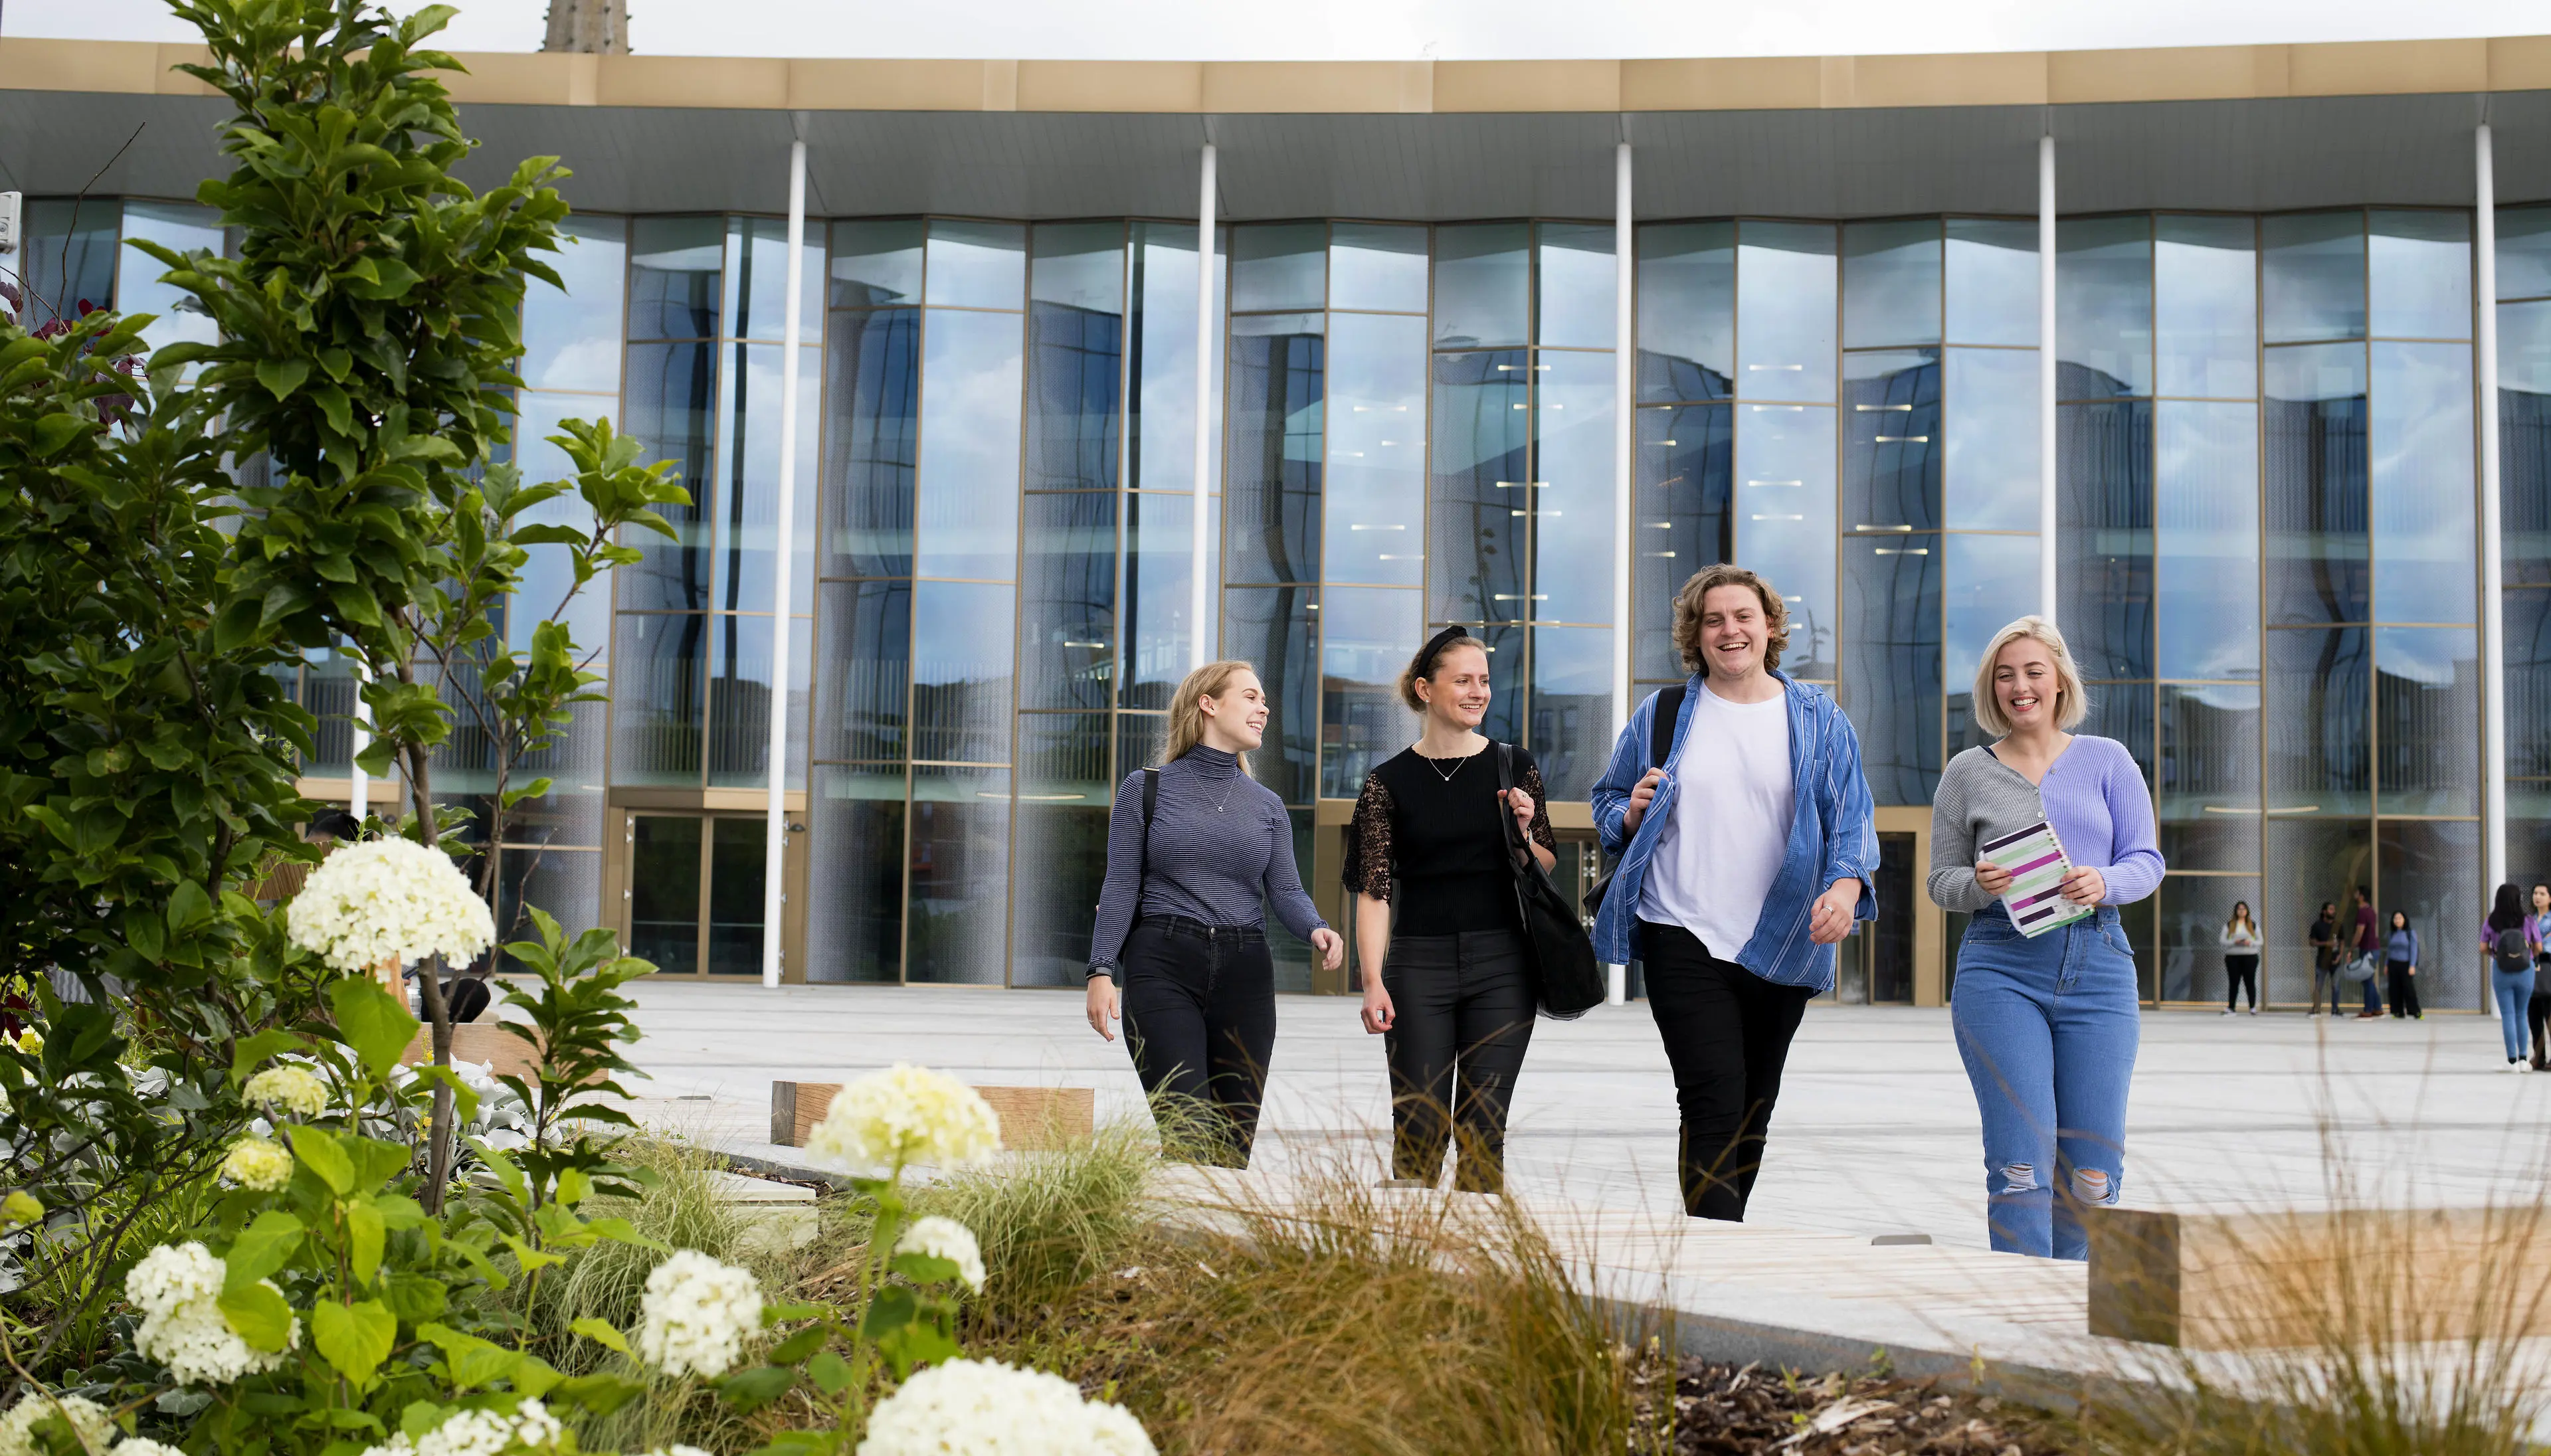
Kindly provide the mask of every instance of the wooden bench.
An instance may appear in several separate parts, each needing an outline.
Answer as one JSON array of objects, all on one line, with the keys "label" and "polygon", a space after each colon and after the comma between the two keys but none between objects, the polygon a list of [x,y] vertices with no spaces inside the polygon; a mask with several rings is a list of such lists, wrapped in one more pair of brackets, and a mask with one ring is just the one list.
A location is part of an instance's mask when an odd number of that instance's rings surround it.
[{"label": "wooden bench", "polygon": [[[492,1076],[515,1075],[530,1081],[537,1076],[539,1060],[525,1042],[507,1032],[492,1018],[484,1020],[453,1025],[452,1061],[489,1064]],[[421,1029],[401,1057],[402,1064],[414,1066],[432,1062],[431,1028]]]},{"label": "wooden bench", "polygon": [[[1094,1132],[1094,1096],[1091,1090],[1001,1087],[978,1087],[973,1090],[990,1104],[999,1118],[1002,1146],[1010,1151],[1057,1151],[1088,1139]],[[803,1147],[809,1130],[823,1117],[843,1084],[772,1082],[770,1141],[780,1146]]]}]

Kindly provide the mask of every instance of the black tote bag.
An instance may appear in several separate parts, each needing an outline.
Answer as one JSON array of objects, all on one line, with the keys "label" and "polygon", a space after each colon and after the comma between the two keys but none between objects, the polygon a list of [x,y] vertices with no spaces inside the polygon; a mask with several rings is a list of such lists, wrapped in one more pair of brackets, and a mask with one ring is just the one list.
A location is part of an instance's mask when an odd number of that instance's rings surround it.
[{"label": "black tote bag", "polygon": [[[1568,899],[1560,893],[1532,854],[1515,819],[1501,795],[1497,810],[1509,852],[1522,935],[1535,968],[1536,995],[1541,1013],[1555,1019],[1575,1019],[1605,999],[1608,988],[1587,933]],[[1500,790],[1513,788],[1510,746],[1496,744]]]}]

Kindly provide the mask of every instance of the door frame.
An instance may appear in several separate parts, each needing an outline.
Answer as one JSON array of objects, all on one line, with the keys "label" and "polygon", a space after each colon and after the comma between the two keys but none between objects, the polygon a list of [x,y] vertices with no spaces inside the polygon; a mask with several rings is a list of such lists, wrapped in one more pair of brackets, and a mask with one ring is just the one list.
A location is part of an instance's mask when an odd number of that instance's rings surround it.
[{"label": "door frame", "polygon": [[[634,900],[630,876],[635,817],[642,815],[762,821],[767,796],[752,791],[720,793],[719,799],[749,798],[756,802],[701,802],[702,793],[677,793],[633,795],[610,806],[605,838],[603,887],[605,921],[627,946]],[[805,984],[809,858],[803,794],[791,792],[782,801],[790,831],[783,869],[781,943],[781,984]],[[682,979],[732,984],[757,983],[760,978],[710,972],[706,952],[714,830],[704,828],[701,837],[701,951],[699,969]],[[688,802],[654,802],[660,796]]]}]

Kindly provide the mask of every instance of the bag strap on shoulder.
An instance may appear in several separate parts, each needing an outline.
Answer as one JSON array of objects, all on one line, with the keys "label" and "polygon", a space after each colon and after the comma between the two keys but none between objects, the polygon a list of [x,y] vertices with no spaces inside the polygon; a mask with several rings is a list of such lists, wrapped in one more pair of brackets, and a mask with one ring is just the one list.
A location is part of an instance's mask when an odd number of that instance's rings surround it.
[{"label": "bag strap on shoulder", "polygon": [[1142,829],[1138,862],[1138,884],[1136,902],[1133,908],[1133,921],[1141,920],[1144,892],[1147,886],[1148,869],[1149,837],[1156,810],[1161,776],[1159,768],[1147,767],[1140,770],[1143,780],[1141,802],[1141,819]]},{"label": "bag strap on shoulder", "polygon": [[1650,768],[1666,767],[1671,752],[1673,733],[1687,687],[1687,683],[1677,683],[1659,690],[1651,725]]}]

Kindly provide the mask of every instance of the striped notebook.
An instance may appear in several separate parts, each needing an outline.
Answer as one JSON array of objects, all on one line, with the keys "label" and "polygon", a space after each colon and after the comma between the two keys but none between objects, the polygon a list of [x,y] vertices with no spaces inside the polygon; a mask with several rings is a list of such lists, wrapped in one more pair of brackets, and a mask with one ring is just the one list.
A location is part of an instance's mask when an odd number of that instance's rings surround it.
[{"label": "striped notebook", "polygon": [[2041,821],[2014,832],[1986,841],[1978,847],[1979,857],[2008,870],[2014,879],[2000,898],[2011,921],[2025,936],[2034,937],[2094,913],[2096,906],[2081,905],[2064,898],[2060,892],[2061,882],[2072,866],[2049,822]]}]

